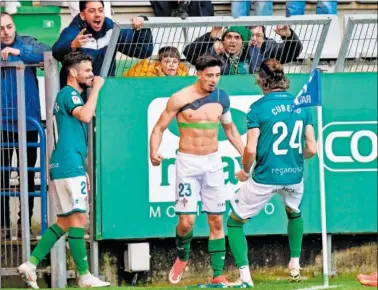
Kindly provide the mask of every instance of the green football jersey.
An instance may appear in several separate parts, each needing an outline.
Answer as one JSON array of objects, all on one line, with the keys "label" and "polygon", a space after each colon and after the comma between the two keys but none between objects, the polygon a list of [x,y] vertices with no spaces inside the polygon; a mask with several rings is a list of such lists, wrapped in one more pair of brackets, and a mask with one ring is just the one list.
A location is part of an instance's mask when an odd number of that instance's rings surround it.
[{"label": "green football jersey", "polygon": [[312,117],[311,113],[308,109],[298,108],[292,111],[292,107],[294,96],[286,92],[271,92],[252,104],[247,115],[247,129],[260,128],[260,135],[258,141],[256,159],[256,163],[252,173],[253,180],[258,183],[270,185],[289,185],[301,182],[303,175],[304,165],[303,152],[305,144],[305,129],[308,124],[312,125]]},{"label": "green football jersey", "polygon": [[86,123],[80,121],[72,115],[72,112],[76,107],[85,105],[82,98],[81,99],[80,93],[70,86],[66,86],[58,93],[53,110],[54,118],[55,146],[50,161],[50,173],[51,179],[58,179],[75,177],[85,175],[86,170],[85,165],[87,154],[87,137],[88,131]]}]

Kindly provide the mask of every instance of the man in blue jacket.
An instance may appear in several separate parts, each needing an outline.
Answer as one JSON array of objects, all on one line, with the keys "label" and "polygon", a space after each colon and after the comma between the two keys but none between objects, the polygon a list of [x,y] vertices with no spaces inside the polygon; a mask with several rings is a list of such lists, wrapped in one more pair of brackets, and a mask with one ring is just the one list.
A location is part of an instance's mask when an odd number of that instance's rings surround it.
[{"label": "man in blue jacket", "polygon": [[[105,17],[104,10],[104,5],[103,1],[80,1],[80,14],[75,17],[67,28],[63,30],[58,40],[53,46],[53,56],[59,61],[63,61],[65,55],[76,50],[81,50],[92,57],[93,72],[95,76],[100,74],[101,69],[111,36],[114,23],[111,19]],[[153,43],[152,34],[150,29],[142,29],[144,18],[140,17],[136,17],[132,19],[134,30],[128,29],[122,29],[117,46],[118,51],[128,56],[143,59],[150,57],[153,50]],[[67,73],[61,70],[61,83],[63,86],[66,82]],[[112,63],[109,75],[114,75],[116,66]]]},{"label": "man in blue jacket", "polygon": [[[16,68],[2,68],[1,73],[1,113],[2,119],[0,131],[1,155],[0,163],[2,167],[9,167],[12,161],[13,147],[6,144],[18,142],[17,111],[17,93]],[[16,33],[16,26],[11,16],[7,13],[1,13],[1,55],[2,61],[12,62],[21,61],[27,64],[37,64],[43,61],[43,53],[52,49],[43,43],[38,43],[33,37],[27,36],[21,36]],[[25,67],[25,93],[26,115],[34,119],[39,122],[41,121],[39,92],[36,74],[36,67]],[[1,198],[1,236],[10,236],[10,226],[9,195]],[[38,141],[38,135],[37,128],[30,122],[26,122],[27,143]],[[37,159],[37,148],[27,147],[27,162],[28,167],[34,167]],[[10,175],[10,171],[4,170],[1,177],[1,191],[9,192]],[[28,176],[28,186],[29,192],[35,192],[34,173],[29,171]],[[34,202],[34,197],[29,197],[29,219],[32,215]],[[20,232],[20,228],[21,219],[19,218],[18,223]],[[18,150],[16,150],[17,155],[18,157]]]}]

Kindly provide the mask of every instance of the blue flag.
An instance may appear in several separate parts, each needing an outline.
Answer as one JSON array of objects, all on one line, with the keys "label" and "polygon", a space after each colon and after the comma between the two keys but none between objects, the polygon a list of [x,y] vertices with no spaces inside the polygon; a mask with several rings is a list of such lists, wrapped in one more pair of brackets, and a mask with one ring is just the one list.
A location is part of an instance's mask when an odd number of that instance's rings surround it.
[{"label": "blue flag", "polygon": [[312,72],[308,81],[303,87],[294,100],[292,107],[292,110],[298,108],[316,106],[321,106],[322,104],[321,81],[321,76],[320,71],[321,70],[317,69]]}]

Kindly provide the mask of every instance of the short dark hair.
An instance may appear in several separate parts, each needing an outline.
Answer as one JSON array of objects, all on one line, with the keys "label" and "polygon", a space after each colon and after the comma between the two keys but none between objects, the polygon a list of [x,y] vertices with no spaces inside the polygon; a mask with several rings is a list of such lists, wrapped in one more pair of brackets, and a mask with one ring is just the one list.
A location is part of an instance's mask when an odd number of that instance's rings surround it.
[{"label": "short dark hair", "polygon": [[4,11],[5,12],[1,12],[0,15],[1,17],[5,15],[9,16],[11,19],[12,17],[9,13]]},{"label": "short dark hair", "polygon": [[74,52],[70,52],[69,54],[65,55],[63,62],[63,68],[67,70],[67,71],[73,66],[79,64],[84,61],[92,61],[92,57],[82,52],[78,51]]},{"label": "short dark hair", "polygon": [[166,46],[159,49],[158,54],[159,61],[162,61],[162,59],[167,57],[176,58],[179,60],[181,59],[180,53],[179,52],[177,48],[172,46]]},{"label": "short dark hair", "polygon": [[260,85],[264,90],[269,91],[277,89],[285,90],[289,88],[290,82],[286,77],[284,71],[283,65],[276,59],[271,58],[263,61],[259,67],[257,76],[260,81]]},{"label": "short dark hair", "polygon": [[90,2],[100,2],[104,8],[104,1],[79,1],[79,8],[80,12],[83,12],[86,8],[87,3]]},{"label": "short dark hair", "polygon": [[223,62],[222,61],[219,57],[211,55],[212,54],[206,54],[201,56],[196,60],[195,65],[195,67],[197,71],[202,71],[206,69],[206,68],[218,66],[221,67],[223,66]]},{"label": "short dark hair", "polygon": [[251,30],[257,27],[261,27],[265,38],[266,34],[266,27],[262,25],[253,25],[255,26],[250,26],[249,29]]}]

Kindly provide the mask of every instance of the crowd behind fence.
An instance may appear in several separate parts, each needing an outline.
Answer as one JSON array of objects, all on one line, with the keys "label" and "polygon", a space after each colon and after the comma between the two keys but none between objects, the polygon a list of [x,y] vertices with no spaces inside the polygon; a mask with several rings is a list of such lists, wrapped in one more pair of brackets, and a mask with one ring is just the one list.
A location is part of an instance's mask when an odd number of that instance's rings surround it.
[{"label": "crowd behind fence", "polygon": [[[301,16],[290,19],[283,17],[247,17],[240,19],[234,19],[230,17],[214,18],[192,18],[185,22],[173,19],[169,21],[158,19],[146,22],[144,27],[151,29],[152,40],[150,44],[153,48],[152,57],[148,60],[143,60],[136,63],[135,58],[127,57],[133,52],[129,51],[135,46],[126,46],[121,33],[122,29],[132,28],[129,24],[120,24],[118,28],[113,30],[112,42],[116,43],[114,50],[118,52],[117,61],[112,63],[110,70],[111,75],[120,76],[150,76],[150,72],[156,61],[160,61],[159,52],[167,48],[176,48],[181,61],[180,65],[186,73],[181,75],[195,75],[195,62],[198,57],[206,53],[220,56],[224,63],[222,70],[222,75],[249,74],[255,73],[262,61],[267,58],[275,58],[285,65],[286,73],[307,73],[318,64],[324,45],[331,20],[325,16],[316,16],[310,19]],[[147,45],[146,39],[138,39],[137,46]]]},{"label": "crowd behind fence", "polygon": [[[172,75],[195,75],[195,59],[206,52],[221,56],[225,64],[222,70],[223,75],[248,74],[255,73],[263,59],[273,57],[285,64],[285,72],[290,73],[307,73],[318,66],[326,40],[331,20],[326,16],[317,16],[310,19],[302,17],[285,18],[281,17],[249,17],[234,19],[230,17],[200,18],[193,18],[183,21],[178,19],[146,21],[144,27],[150,29],[152,38],[150,42],[143,39],[138,40],[134,46],[127,46],[120,36],[122,29],[131,28],[131,24],[118,24],[114,26],[102,70],[102,75],[111,77],[162,76],[167,74],[161,66],[162,55],[172,59],[177,58],[177,63],[167,65],[176,66],[180,72]],[[25,65],[21,63],[1,63],[1,78],[10,78],[11,90],[16,90],[18,103],[0,103],[1,133],[0,137],[1,151],[0,184],[1,205],[0,214],[2,222],[0,237],[0,276],[15,274],[14,268],[30,253],[30,230],[29,208],[30,197],[41,197],[41,232],[47,228],[47,177],[46,166],[48,157],[45,151],[52,152],[46,146],[45,130],[41,122],[25,115],[25,88],[18,85],[24,83],[23,72]],[[377,15],[363,18],[355,17],[348,21],[335,68],[337,72],[348,71],[358,72],[367,71],[377,71]],[[152,57],[143,60],[126,56],[132,54],[130,50],[146,44],[152,47]],[[14,235],[11,223],[8,219],[12,213],[19,213],[19,206],[13,201],[21,197],[20,221]],[[37,132],[37,139],[29,140],[25,129],[27,122],[33,122]],[[28,149],[36,151],[39,147],[39,165],[33,164],[26,153]],[[36,191],[34,183],[29,182],[36,172],[40,172],[40,190]],[[98,254],[95,247],[91,261],[94,274],[98,271],[98,264],[93,261]],[[16,126],[19,130],[4,130],[4,123]],[[10,120],[3,118],[5,110],[13,116]],[[56,264],[66,262],[61,253]],[[60,251],[64,251],[64,241],[60,246]],[[6,207],[10,198],[11,206]],[[45,83],[47,88],[52,83]],[[91,241],[95,240],[92,232]],[[95,218],[91,217],[92,224]]]},{"label": "crowd behind fence", "polygon": [[[145,23],[145,28],[151,29],[151,39],[138,38],[136,46],[127,45],[122,37],[122,29],[132,28],[130,24],[119,24],[114,27],[112,38],[110,43],[115,47],[116,61],[111,61],[109,75],[114,76],[132,77],[139,76],[162,76],[171,74],[161,72],[161,66],[165,67],[161,57],[163,51],[174,50],[169,56],[176,59],[176,76],[195,75],[195,61],[201,54],[208,53],[220,56],[225,64],[222,70],[222,75],[247,74],[254,74],[262,61],[267,58],[275,58],[284,64],[285,72],[290,73],[308,73],[319,65],[325,46],[334,45],[328,34],[331,22],[331,17],[318,15],[307,18],[300,16],[290,18],[278,17],[247,17],[236,19],[228,17],[216,18],[192,18],[186,21],[161,19],[154,19]],[[327,58],[326,62],[333,64],[329,71],[347,71],[352,72],[377,71],[377,15],[367,15],[363,17],[350,17],[346,26],[342,44],[337,50],[338,54],[332,59]],[[138,60],[134,57],[128,57],[139,47],[148,45],[152,46],[152,56],[147,59]],[[239,40],[228,36],[228,31],[240,34]],[[289,32],[289,36],[285,35],[285,30]],[[231,69],[233,65],[237,69]]]}]

